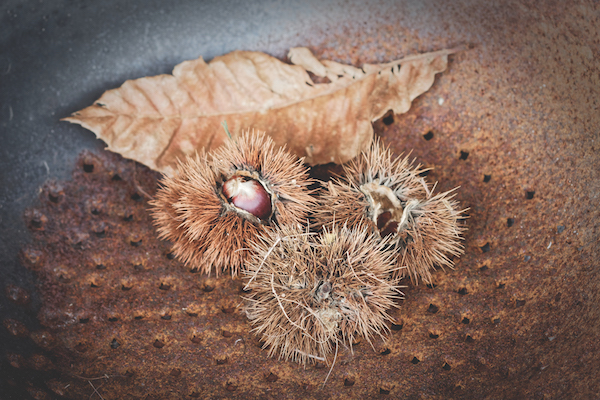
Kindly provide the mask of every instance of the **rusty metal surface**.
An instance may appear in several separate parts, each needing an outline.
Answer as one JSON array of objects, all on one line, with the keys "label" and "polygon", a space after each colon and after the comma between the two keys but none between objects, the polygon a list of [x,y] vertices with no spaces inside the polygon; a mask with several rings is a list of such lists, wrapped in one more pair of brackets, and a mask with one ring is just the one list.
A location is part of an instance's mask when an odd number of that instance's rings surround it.
[{"label": "rusty metal surface", "polygon": [[[427,179],[439,182],[440,191],[461,185],[457,198],[470,209],[464,254],[453,269],[434,273],[435,287],[408,285],[387,343],[377,343],[375,351],[366,343],[357,344],[354,354],[341,353],[325,387],[320,388],[329,369],[321,364],[307,367],[267,358],[240,309],[241,282],[225,277],[216,279],[193,273],[169,257],[169,244],[156,240],[143,192],[154,194],[157,174],[110,153],[86,153],[79,157],[71,180],[45,184],[38,200],[24,215],[34,241],[22,250],[23,267],[34,271],[42,304],[36,315],[42,328],[29,330],[18,315],[2,320],[3,329],[36,350],[7,352],[9,385],[25,387],[33,398],[141,398],[376,398],[592,398],[600,392],[600,315],[599,298],[600,220],[599,93],[600,22],[598,5],[581,1],[570,4],[517,1],[494,6],[475,2],[442,2],[420,7],[411,3],[373,7],[373,21],[360,27],[350,26],[340,32],[322,32],[309,42],[318,56],[356,64],[387,60],[416,51],[425,51],[466,42],[475,44],[470,50],[455,55],[429,92],[417,99],[407,115],[389,116],[376,123],[376,130],[397,154],[410,151],[424,166],[435,167]],[[31,296],[17,285],[6,285],[5,297],[26,313],[32,313]]]}]

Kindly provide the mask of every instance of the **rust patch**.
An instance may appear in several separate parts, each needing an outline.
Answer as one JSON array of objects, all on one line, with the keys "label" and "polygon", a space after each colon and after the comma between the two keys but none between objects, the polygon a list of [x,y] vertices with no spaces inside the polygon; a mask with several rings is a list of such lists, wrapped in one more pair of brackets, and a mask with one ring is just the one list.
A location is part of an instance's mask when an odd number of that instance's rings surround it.
[{"label": "rust patch", "polygon": [[[410,112],[402,116],[386,115],[375,128],[396,153],[409,152],[429,168],[428,181],[439,181],[440,192],[461,185],[457,200],[470,208],[464,254],[452,270],[434,272],[435,285],[408,286],[387,343],[376,343],[377,353],[364,341],[354,344],[354,353],[342,350],[325,388],[320,387],[329,369],[322,364],[306,367],[269,358],[236,305],[241,293],[239,281],[194,274],[170,256],[170,244],[156,239],[144,193],[155,193],[157,174],[108,152],[82,155],[70,182],[46,184],[36,207],[25,214],[34,242],[22,251],[23,264],[37,273],[42,303],[38,318],[44,328],[29,335],[47,353],[22,356],[15,351],[7,356],[15,377],[28,368],[48,374],[44,389],[71,399],[91,397],[91,381],[104,398],[204,398],[208,396],[310,398],[396,396],[437,398],[590,398],[600,392],[600,345],[596,337],[600,330],[599,223],[600,170],[597,102],[599,86],[592,62],[597,57],[598,23],[595,11],[554,5],[541,10],[526,2],[497,6],[479,4],[466,12],[447,3],[438,11],[470,32],[452,26],[433,28],[418,34],[400,26],[411,26],[399,13],[383,16],[378,26],[325,39],[314,46],[317,56],[356,64],[394,58],[416,50],[424,51],[485,37],[473,50],[452,56],[449,68],[426,94],[416,100]],[[6,287],[6,294],[14,303],[27,304],[29,296],[17,287]],[[18,323],[9,320],[4,325],[21,336]],[[43,390],[29,386],[30,395],[44,398]]]}]

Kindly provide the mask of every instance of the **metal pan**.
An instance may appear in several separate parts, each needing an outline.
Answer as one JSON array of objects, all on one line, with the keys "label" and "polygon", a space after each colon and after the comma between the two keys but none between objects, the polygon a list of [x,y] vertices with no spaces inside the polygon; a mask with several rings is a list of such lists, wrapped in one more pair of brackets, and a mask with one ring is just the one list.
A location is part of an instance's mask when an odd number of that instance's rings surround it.
[{"label": "metal pan", "polygon": [[[267,372],[251,393],[285,398],[290,393],[299,396],[327,397],[346,389],[348,397],[376,396],[387,393],[398,397],[585,398],[599,392],[600,347],[596,338],[600,317],[597,306],[600,221],[598,202],[600,194],[598,44],[600,40],[598,4],[582,1],[566,5],[550,2],[504,1],[493,5],[478,1],[253,1],[63,1],[5,0],[0,7],[0,272],[3,294],[0,298],[0,366],[0,381],[2,398],[62,398],[47,382],[60,378],[65,371],[40,371],[11,364],[10,354],[20,354],[26,359],[38,351],[31,340],[14,332],[12,321],[19,321],[30,333],[45,328],[37,319],[42,302],[37,276],[23,265],[20,251],[32,240],[23,215],[26,208],[39,204],[40,189],[48,180],[68,181],[83,149],[101,153],[104,146],[91,132],[59,120],[92,103],[103,92],[133,78],[170,72],[177,63],[202,56],[206,59],[238,49],[259,50],[283,59],[291,46],[309,46],[319,55],[349,63],[380,62],[461,44],[472,44],[470,51],[452,56],[448,71],[440,76],[431,91],[416,100],[410,113],[377,124],[376,130],[397,152],[410,151],[425,165],[437,168],[432,176],[444,187],[462,186],[458,199],[471,208],[465,255],[454,271],[438,272],[438,288],[409,286],[389,347],[376,354],[365,348],[358,359],[334,373],[329,388],[321,392],[300,385],[295,372],[278,382]],[[291,371],[298,366],[260,359],[257,368],[286,368]],[[214,396],[237,395],[217,381]],[[403,372],[406,379],[391,373],[382,375],[374,365]],[[60,353],[46,355],[60,364]]]}]

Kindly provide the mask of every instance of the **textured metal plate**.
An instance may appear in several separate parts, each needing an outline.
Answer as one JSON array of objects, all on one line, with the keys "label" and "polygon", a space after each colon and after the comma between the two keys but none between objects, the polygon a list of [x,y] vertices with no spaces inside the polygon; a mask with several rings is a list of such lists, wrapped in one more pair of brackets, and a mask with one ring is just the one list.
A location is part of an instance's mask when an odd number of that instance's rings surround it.
[{"label": "textured metal plate", "polygon": [[[2,326],[1,382],[15,398],[105,398],[368,398],[388,395],[395,398],[591,398],[600,392],[599,298],[600,220],[599,93],[600,21],[598,4],[507,1],[492,6],[479,1],[374,3],[348,2],[306,3],[278,2],[208,4],[147,2],[9,3],[2,6],[0,61],[2,157]],[[207,58],[238,48],[266,51],[282,58],[290,46],[307,45],[320,57],[357,64],[380,61],[469,42],[472,49],[452,56],[448,69],[405,115],[389,117],[376,123],[376,130],[397,153],[410,151],[425,166],[435,167],[427,179],[439,182],[440,191],[461,185],[457,198],[470,209],[464,255],[453,270],[435,272],[436,287],[408,285],[388,342],[377,344],[375,350],[364,342],[340,356],[325,387],[320,388],[329,369],[323,365],[307,367],[267,358],[239,310],[241,282],[193,274],[169,256],[169,244],[156,240],[142,191],[153,193],[158,175],[120,157],[103,153],[90,133],[56,121],[93,101],[100,93],[127,79],[169,71],[177,62],[203,54]],[[94,150],[76,157],[85,148]]]}]

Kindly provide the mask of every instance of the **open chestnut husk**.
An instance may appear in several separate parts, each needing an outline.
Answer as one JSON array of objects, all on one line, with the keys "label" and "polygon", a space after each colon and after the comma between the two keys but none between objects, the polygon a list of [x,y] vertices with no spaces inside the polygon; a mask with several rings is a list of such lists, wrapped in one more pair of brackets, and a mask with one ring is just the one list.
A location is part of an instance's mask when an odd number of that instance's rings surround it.
[{"label": "open chestnut husk", "polygon": [[312,182],[302,161],[282,148],[277,148],[271,139],[263,134],[246,132],[238,138],[229,141],[222,147],[208,154],[200,154],[180,162],[175,175],[171,177],[164,177],[152,205],[152,212],[159,237],[173,242],[173,254],[192,269],[217,275],[228,268],[235,277],[251,253],[250,244],[273,229],[288,225],[296,226],[305,223],[310,210],[315,204],[309,186]]}]

